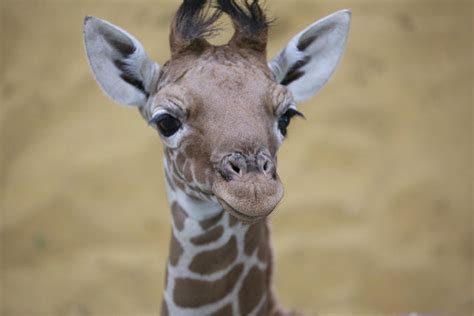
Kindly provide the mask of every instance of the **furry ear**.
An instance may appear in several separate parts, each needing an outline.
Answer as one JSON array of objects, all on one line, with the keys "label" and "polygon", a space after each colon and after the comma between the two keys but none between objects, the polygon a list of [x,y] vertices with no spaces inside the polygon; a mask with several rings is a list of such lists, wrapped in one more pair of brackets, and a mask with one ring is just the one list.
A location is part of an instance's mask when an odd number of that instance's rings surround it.
[{"label": "furry ear", "polygon": [[90,65],[97,81],[106,94],[115,101],[123,105],[132,105],[141,106],[145,105],[149,95],[153,92],[156,87],[160,71],[159,65],[151,60],[147,55],[139,41],[125,31],[114,25],[106,21],[93,17],[87,16],[84,21],[84,37],[87,54]]},{"label": "furry ear", "polygon": [[269,66],[278,82],[283,85],[286,85],[293,95],[296,101],[302,101],[308,99],[319,91],[329,79],[334,72],[343,54],[345,47],[350,27],[351,17],[351,12],[348,10],[341,10],[316,22],[294,37],[288,44],[269,64]]}]

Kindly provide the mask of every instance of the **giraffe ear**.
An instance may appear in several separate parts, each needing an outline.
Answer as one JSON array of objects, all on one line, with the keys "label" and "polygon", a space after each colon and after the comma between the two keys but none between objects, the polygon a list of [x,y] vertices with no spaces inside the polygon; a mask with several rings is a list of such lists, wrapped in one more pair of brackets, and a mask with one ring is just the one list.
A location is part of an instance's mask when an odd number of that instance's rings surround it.
[{"label": "giraffe ear", "polygon": [[350,27],[351,13],[349,10],[341,10],[318,21],[311,25],[293,38],[288,44],[273,60],[269,62],[269,66],[278,82],[288,87],[296,101],[302,101],[308,99],[319,91],[329,79],[334,72],[343,54],[345,47]]},{"label": "giraffe ear", "polygon": [[84,21],[84,37],[86,50],[89,62],[96,79],[98,83],[105,93],[115,101],[123,105],[132,105],[143,106],[146,102],[150,94],[155,90],[158,79],[160,67],[148,57],[139,41],[125,31],[114,25],[106,21],[93,17],[87,16]]}]

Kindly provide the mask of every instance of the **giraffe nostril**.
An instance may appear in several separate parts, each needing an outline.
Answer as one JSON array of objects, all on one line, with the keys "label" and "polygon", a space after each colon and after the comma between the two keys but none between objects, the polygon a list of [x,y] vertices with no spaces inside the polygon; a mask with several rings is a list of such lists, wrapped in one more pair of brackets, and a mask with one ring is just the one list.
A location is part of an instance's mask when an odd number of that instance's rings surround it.
[{"label": "giraffe nostril", "polygon": [[266,161],[263,167],[263,170],[265,173],[269,173],[271,168],[270,169],[270,165],[269,161]]},{"label": "giraffe nostril", "polygon": [[228,181],[229,181],[244,177],[249,174],[253,174],[255,176],[262,176],[275,178],[276,171],[275,169],[275,165],[272,159],[266,155],[262,154],[252,155],[245,155],[239,152],[235,152],[224,157],[219,164],[217,171]]},{"label": "giraffe nostril", "polygon": [[233,153],[228,155],[222,159],[219,165],[218,170],[223,177],[228,181],[232,180],[236,177],[242,177],[245,172],[246,174],[246,160],[244,156],[240,153]]},{"label": "giraffe nostril", "polygon": [[232,162],[230,162],[230,166],[233,171],[237,174],[240,174],[241,170],[241,168],[239,166]]}]

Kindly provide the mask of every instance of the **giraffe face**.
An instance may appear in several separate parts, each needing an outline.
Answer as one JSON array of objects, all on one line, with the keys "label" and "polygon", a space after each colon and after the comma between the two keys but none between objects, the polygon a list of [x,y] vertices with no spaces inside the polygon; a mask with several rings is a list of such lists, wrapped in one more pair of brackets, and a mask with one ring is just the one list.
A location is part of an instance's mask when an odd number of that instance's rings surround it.
[{"label": "giraffe face", "polygon": [[[86,17],[84,23],[84,35],[88,59],[98,83],[111,98],[121,104],[137,106],[146,120],[158,130],[165,146],[169,183],[177,185],[190,196],[219,201],[225,209],[241,220],[252,222],[269,214],[282,198],[283,189],[276,171],[276,153],[286,134],[286,129],[292,117],[299,114],[296,110],[295,101],[306,100],[322,88],[334,72],[344,51],[350,24],[350,11],[342,10],[314,23],[291,39],[286,47],[267,64],[266,48],[269,23],[258,1],[195,0],[182,2],[172,22],[170,36],[171,60],[162,67],[148,57],[142,44],[133,36],[109,22],[92,17]],[[214,24],[223,13],[229,16],[235,29],[232,39],[224,46],[213,46],[205,38],[215,31]]]},{"label": "giraffe face", "polygon": [[165,148],[169,176],[173,177],[172,182],[181,184],[188,193],[197,197],[204,195],[216,198],[228,212],[244,221],[251,222],[262,218],[270,213],[276,206],[283,196],[283,188],[276,170],[276,157],[277,151],[286,134],[286,129],[292,116],[296,113],[295,104],[291,95],[285,87],[275,82],[266,63],[254,55],[232,51],[227,46],[208,50],[198,57],[186,56],[171,61],[163,68],[157,92],[142,110],[143,117],[156,128]]}]

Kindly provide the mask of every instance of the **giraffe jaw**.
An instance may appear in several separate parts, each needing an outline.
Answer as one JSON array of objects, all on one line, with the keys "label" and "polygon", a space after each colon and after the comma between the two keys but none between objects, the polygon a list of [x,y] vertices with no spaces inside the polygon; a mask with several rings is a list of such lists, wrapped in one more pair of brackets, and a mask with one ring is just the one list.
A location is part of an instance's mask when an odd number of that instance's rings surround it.
[{"label": "giraffe jaw", "polygon": [[265,215],[261,216],[249,216],[242,213],[238,211],[231,206],[223,200],[219,198],[218,199],[218,200],[221,205],[224,209],[226,211],[239,220],[244,223],[248,224],[252,224],[257,222],[261,220],[266,217]]},{"label": "giraffe jaw", "polygon": [[224,179],[220,179],[214,182],[213,187],[213,192],[224,209],[239,220],[248,223],[254,223],[268,216],[276,207],[283,197],[284,189],[278,176],[270,179],[261,175],[249,174],[245,179],[228,181]]}]

